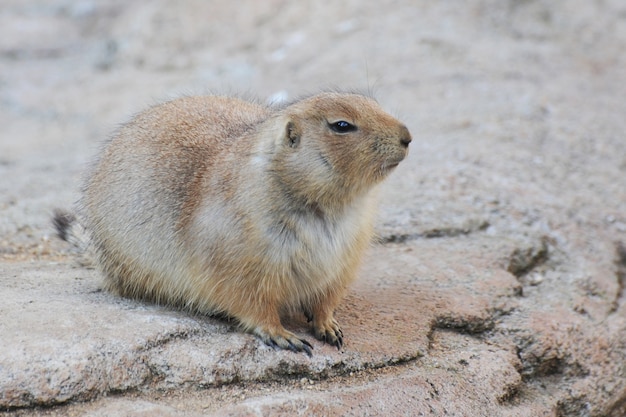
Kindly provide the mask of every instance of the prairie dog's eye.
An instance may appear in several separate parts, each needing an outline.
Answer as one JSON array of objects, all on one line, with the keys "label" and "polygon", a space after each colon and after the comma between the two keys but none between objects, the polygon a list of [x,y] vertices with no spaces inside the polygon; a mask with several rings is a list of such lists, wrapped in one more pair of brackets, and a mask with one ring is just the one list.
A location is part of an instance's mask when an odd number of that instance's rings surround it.
[{"label": "prairie dog's eye", "polygon": [[336,122],[330,123],[329,124],[330,129],[338,133],[346,133],[351,132],[357,130],[356,126],[346,121],[342,120]]}]

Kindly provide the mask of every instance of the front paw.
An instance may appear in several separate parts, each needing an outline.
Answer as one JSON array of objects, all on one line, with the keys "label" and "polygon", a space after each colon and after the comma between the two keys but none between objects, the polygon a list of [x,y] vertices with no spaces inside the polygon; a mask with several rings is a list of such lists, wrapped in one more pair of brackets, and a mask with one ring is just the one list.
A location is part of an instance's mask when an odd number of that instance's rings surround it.
[{"label": "front paw", "polygon": [[318,340],[322,341],[336,347],[339,351],[343,345],[343,333],[338,323],[333,319],[331,319],[325,323],[314,323],[313,329],[315,336]]}]

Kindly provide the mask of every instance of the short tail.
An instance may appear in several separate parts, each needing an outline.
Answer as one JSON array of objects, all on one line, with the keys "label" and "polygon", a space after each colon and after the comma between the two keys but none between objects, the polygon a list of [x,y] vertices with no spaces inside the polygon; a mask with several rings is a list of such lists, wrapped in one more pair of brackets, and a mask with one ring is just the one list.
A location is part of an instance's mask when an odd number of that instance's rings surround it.
[{"label": "short tail", "polygon": [[[81,225],[76,216],[76,215],[68,211],[57,209],[53,212],[52,223],[56,231],[57,236],[71,245],[75,252],[77,252],[81,255],[87,255],[89,244],[89,236],[87,230]],[[79,264],[85,264],[85,260],[80,260]]]},{"label": "short tail", "polygon": [[52,221],[56,231],[59,238],[67,242],[70,242],[70,236],[72,224],[76,222],[76,217],[74,214],[64,210],[56,209],[53,214],[53,218]]}]

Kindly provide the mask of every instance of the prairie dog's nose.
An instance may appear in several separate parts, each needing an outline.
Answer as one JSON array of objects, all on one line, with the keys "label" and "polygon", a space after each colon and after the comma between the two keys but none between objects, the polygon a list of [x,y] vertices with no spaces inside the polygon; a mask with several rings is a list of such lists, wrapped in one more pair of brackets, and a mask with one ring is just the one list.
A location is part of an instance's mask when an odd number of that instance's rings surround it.
[{"label": "prairie dog's nose", "polygon": [[400,135],[399,133],[400,139],[401,146],[408,147],[412,139],[411,135],[407,127],[403,125],[402,125],[400,129]]}]

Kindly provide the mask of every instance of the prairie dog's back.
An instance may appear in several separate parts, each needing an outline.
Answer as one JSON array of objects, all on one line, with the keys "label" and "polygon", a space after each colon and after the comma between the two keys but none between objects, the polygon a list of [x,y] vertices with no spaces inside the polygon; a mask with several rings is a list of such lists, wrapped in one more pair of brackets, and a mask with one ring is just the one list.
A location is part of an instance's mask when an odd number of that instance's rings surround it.
[{"label": "prairie dog's back", "polygon": [[152,107],[121,127],[106,147],[95,168],[93,176],[88,181],[82,203],[88,215],[85,226],[90,230],[96,245],[101,250],[105,263],[117,258],[128,259],[128,263],[138,260],[157,273],[171,270],[184,254],[176,235],[179,227],[196,203],[202,178],[207,170],[229,169],[221,161],[243,133],[269,116],[269,110],[262,106],[235,98],[216,96],[202,97],[186,97]]}]

